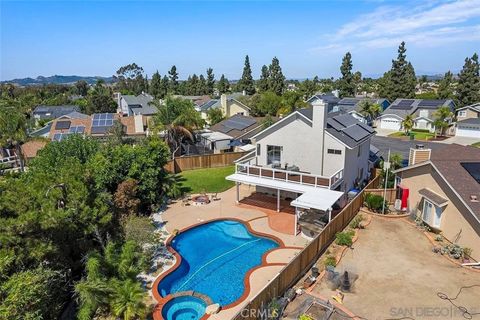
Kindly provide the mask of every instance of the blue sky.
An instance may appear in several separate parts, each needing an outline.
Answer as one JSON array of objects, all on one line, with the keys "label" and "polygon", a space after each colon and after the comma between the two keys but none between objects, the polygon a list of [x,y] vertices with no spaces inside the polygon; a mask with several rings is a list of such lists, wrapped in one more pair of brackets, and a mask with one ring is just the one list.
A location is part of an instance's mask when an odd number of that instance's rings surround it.
[{"label": "blue sky", "polygon": [[217,76],[223,73],[230,79],[240,78],[245,54],[250,55],[254,76],[258,76],[261,66],[270,63],[273,56],[278,56],[286,78],[325,77],[338,76],[342,56],[348,51],[352,52],[354,67],[365,75],[378,75],[389,69],[399,43],[404,39],[407,43],[407,54],[418,74],[457,71],[462,67],[464,58],[480,51],[480,0],[458,1],[306,1],[260,1],[167,2],[163,1],[134,2],[120,1],[32,1],[0,1],[0,29],[1,37],[0,76],[1,80],[30,76],[71,75],[92,75],[111,76],[120,66],[133,62],[141,65],[149,76],[158,69],[161,74],[166,73],[172,64],[176,65],[182,79],[193,73],[201,73],[211,66]]}]

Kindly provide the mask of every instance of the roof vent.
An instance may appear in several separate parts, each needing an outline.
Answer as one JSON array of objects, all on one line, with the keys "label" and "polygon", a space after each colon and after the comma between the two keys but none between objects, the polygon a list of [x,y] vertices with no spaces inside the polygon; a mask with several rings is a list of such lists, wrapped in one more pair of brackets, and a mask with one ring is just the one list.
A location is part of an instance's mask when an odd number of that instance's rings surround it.
[{"label": "roof vent", "polygon": [[416,146],[416,149],[423,149],[426,147],[422,144],[416,144],[415,148]]},{"label": "roof vent", "polygon": [[477,195],[471,195],[470,197],[470,201],[473,202],[479,202]]}]

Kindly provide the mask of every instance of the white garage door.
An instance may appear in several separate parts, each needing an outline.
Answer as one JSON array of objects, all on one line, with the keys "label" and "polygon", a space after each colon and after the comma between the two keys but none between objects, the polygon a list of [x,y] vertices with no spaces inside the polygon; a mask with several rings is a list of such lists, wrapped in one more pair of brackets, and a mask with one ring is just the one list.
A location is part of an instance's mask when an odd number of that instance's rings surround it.
[{"label": "white garage door", "polygon": [[391,118],[383,118],[380,123],[380,127],[383,129],[400,130],[401,126],[401,121],[397,119]]},{"label": "white garage door", "polygon": [[480,128],[476,127],[463,126],[459,126],[456,130],[456,136],[480,138]]}]

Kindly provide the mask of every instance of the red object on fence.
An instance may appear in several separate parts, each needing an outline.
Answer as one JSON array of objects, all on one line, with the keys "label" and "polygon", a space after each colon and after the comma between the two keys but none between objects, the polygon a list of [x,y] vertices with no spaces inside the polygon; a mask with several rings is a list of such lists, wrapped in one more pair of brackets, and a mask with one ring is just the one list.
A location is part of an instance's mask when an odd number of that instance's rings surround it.
[{"label": "red object on fence", "polygon": [[407,209],[407,205],[409,194],[409,189],[399,184],[397,187],[396,199],[400,199],[401,201],[401,211],[406,211]]}]

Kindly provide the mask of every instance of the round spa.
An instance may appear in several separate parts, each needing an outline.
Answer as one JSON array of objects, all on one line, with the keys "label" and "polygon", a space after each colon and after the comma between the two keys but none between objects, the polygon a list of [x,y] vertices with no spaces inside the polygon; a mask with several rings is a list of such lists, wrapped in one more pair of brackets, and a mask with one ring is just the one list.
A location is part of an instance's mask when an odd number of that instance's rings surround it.
[{"label": "round spa", "polygon": [[165,304],[162,309],[162,315],[163,319],[168,320],[200,320],[205,313],[206,304],[203,300],[196,297],[190,296],[181,296],[172,299]]}]

